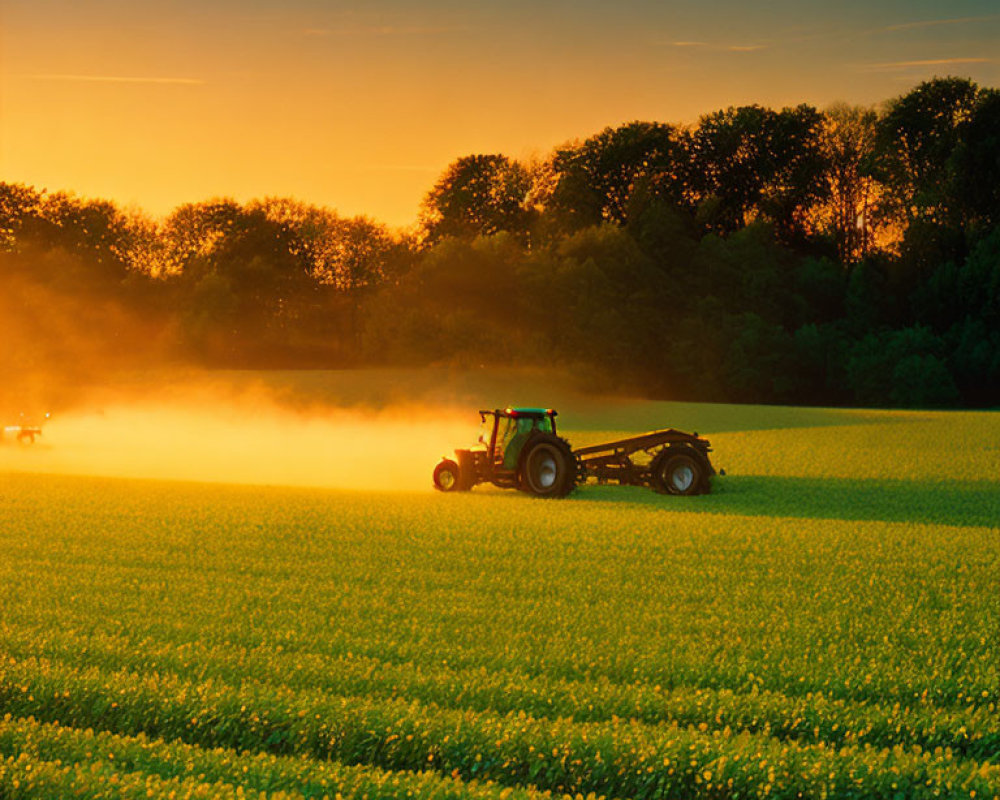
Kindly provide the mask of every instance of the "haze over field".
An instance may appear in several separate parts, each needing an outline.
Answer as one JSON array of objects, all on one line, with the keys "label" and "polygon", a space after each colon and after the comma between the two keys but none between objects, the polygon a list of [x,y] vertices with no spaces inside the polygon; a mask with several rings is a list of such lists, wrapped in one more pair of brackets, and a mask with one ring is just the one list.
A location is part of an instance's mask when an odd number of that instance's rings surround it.
[{"label": "haze over field", "polygon": [[0,470],[258,484],[321,486],[348,489],[418,490],[430,487],[430,469],[452,441],[455,446],[468,441],[475,419],[433,414],[430,410],[417,408],[376,414],[336,409],[305,416],[267,404],[228,404],[217,402],[212,405],[117,404],[94,411],[75,411],[54,419],[36,445],[0,448]]}]

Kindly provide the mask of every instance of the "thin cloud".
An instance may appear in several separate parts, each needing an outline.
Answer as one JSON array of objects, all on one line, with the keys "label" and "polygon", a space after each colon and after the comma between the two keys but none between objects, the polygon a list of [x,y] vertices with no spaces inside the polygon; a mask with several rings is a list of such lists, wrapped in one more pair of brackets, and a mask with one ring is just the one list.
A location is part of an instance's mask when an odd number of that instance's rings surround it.
[{"label": "thin cloud", "polygon": [[670,43],[671,46],[682,48],[693,48],[724,52],[752,52],[767,49],[768,45],[763,44],[735,45],[715,44],[698,41],[675,41]]},{"label": "thin cloud", "polygon": [[895,31],[938,26],[953,25],[991,21],[1000,19],[1000,14],[975,17],[967,17],[944,19],[920,21],[891,25],[885,28],[886,31]]},{"label": "thin cloud", "polygon": [[106,83],[133,84],[189,85],[203,85],[205,81],[197,78],[177,77],[114,76],[70,74],[35,74],[26,76],[34,80]]},{"label": "thin cloud", "polygon": [[991,63],[996,59],[975,57],[973,58],[959,58],[919,60],[873,63],[863,65],[865,68],[873,70],[887,70],[934,66],[948,66],[966,64]]},{"label": "thin cloud", "polygon": [[452,33],[463,32],[470,30],[469,26],[371,26],[335,28],[306,28],[301,31],[302,35],[309,37],[353,36],[428,36]]}]

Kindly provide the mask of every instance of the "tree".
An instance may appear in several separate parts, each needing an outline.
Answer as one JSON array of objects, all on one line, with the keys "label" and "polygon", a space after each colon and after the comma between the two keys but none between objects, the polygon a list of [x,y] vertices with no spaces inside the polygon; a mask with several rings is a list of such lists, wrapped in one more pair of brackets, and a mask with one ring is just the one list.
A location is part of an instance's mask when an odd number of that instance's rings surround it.
[{"label": "tree", "polygon": [[825,179],[827,168],[821,140],[823,117],[814,107],[803,104],[793,108],[784,108],[772,118],[773,132],[770,138],[770,172],[765,183],[760,205],[763,215],[774,223],[779,239],[790,242],[809,234],[808,221],[814,206],[826,197],[828,189]]},{"label": "tree", "polygon": [[414,267],[396,282],[382,286],[365,306],[363,339],[368,352],[377,358],[410,363],[417,361],[460,361],[475,359],[474,364],[518,359],[525,364],[525,354],[544,354],[543,335],[523,321],[524,292],[518,273],[524,254],[523,246],[509,233],[499,233],[470,240],[450,237],[422,251]]},{"label": "tree", "polygon": [[166,221],[165,230],[175,260],[183,267],[176,281],[182,301],[191,301],[186,320],[192,328],[194,340],[204,342],[214,357],[245,363],[262,363],[270,351],[281,350],[294,332],[293,320],[298,316],[301,297],[315,291],[315,281],[294,253],[294,235],[287,222],[269,219],[262,206],[244,207],[232,200],[214,200],[207,202],[182,206]]},{"label": "tree", "polygon": [[891,405],[903,407],[925,407],[953,404],[958,398],[957,388],[943,358],[944,342],[926,328],[920,326],[870,334],[854,345],[847,361],[847,381],[858,402],[865,405]]},{"label": "tree", "polygon": [[727,316],[725,326],[730,333],[727,339],[727,351],[721,366],[727,397],[737,401],[750,403],[785,401],[789,399],[788,393],[793,387],[793,375],[790,365],[793,356],[794,340],[781,326],[767,322],[754,313],[744,313],[736,315]]},{"label": "tree", "polygon": [[1000,405],[1000,330],[980,317],[969,316],[952,328],[947,335],[952,347],[950,364],[964,401],[976,404],[995,407]]},{"label": "tree", "polygon": [[985,90],[980,93],[979,99],[968,120],[961,125],[959,142],[954,154],[954,188],[956,196],[966,217],[966,221],[983,228],[1000,225],[1000,90]]},{"label": "tree", "polygon": [[115,248],[115,253],[132,276],[139,275],[154,279],[162,279],[179,274],[181,267],[170,248],[161,223],[140,211],[130,211],[123,215],[121,226],[124,234]]},{"label": "tree", "polygon": [[269,198],[248,204],[247,211],[251,213],[260,212],[271,222],[280,226],[286,231],[289,251],[299,262],[300,268],[318,284],[343,292],[373,287],[396,276],[404,267],[409,248],[408,242],[394,235],[383,225],[365,217],[345,218],[326,208],[320,208],[287,198]]},{"label": "tree", "polygon": [[801,324],[794,293],[797,256],[777,241],[773,225],[760,221],[749,225],[727,237],[709,235],[702,238],[692,264],[695,280],[689,283],[691,293],[697,296],[711,296],[718,299],[729,313],[753,312],[769,322],[790,326]]},{"label": "tree", "polygon": [[651,356],[656,359],[673,293],[667,277],[645,254],[626,230],[608,222],[567,235],[553,248],[552,261],[537,261],[532,265],[545,271],[533,276],[528,299],[535,307],[535,319],[544,319],[553,339],[568,359],[585,359],[623,374],[641,372]]},{"label": "tree", "polygon": [[803,105],[778,112],[756,105],[723,110],[702,117],[691,139],[699,193],[699,217],[708,228],[724,233],[735,231],[761,216],[773,222],[781,238],[787,241],[803,234],[808,211],[825,193],[823,156],[820,137],[821,117],[813,107]]},{"label": "tree", "polygon": [[876,153],[877,115],[874,110],[844,105],[837,105],[824,112],[821,144],[826,165],[827,201],[820,209],[821,225],[830,231],[833,237],[840,263],[846,266],[855,263],[866,256],[874,244],[874,212],[881,196],[881,186],[872,175]]},{"label": "tree", "polygon": [[608,128],[578,144],[557,149],[551,161],[555,182],[546,204],[561,220],[563,228],[575,230],[609,221],[622,225],[635,213],[634,203],[654,198],[679,206],[690,202],[690,163],[686,135],[679,129],[667,124],[634,121],[615,128]]},{"label": "tree", "polygon": [[843,317],[845,310],[845,298],[847,286],[847,275],[843,267],[827,258],[806,258],[795,269],[795,290],[807,305],[804,322],[829,322]]},{"label": "tree", "polygon": [[523,166],[501,154],[465,156],[452,163],[444,172],[423,202],[422,223],[429,241],[436,242],[445,237],[468,238],[506,231],[520,235],[527,234],[530,212],[526,201],[531,185],[530,175]]},{"label": "tree", "polygon": [[959,143],[962,130],[972,117],[977,103],[978,89],[975,83],[966,79],[947,77],[922,83],[912,91],[892,101],[878,125],[878,154],[877,161],[879,177],[890,189],[888,208],[904,227],[917,218],[922,217],[936,223],[953,225],[958,208],[952,190],[954,185],[949,172],[952,157]]},{"label": "tree", "polygon": [[214,256],[229,235],[237,229],[242,210],[235,201],[227,199],[218,199],[205,202],[185,204],[177,208],[166,220],[163,233],[169,247],[181,270],[186,272],[200,261],[204,262]]},{"label": "tree", "polygon": [[26,220],[40,217],[42,194],[30,186],[0,182],[0,250],[11,251],[16,249]]}]

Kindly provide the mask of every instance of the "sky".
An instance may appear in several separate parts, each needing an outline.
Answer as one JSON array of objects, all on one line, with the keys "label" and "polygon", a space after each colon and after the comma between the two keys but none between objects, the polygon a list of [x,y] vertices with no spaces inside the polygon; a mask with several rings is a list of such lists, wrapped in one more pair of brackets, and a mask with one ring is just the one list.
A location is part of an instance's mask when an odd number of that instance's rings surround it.
[{"label": "sky", "polygon": [[635,119],[693,125],[700,115],[730,106],[757,103],[777,108],[806,102],[822,109],[838,101],[872,106],[897,96],[937,75],[970,77],[983,86],[1000,86],[1000,0],[617,0],[397,1],[369,0],[0,0],[0,180],[101,198],[163,216],[182,203],[226,196],[240,200],[283,195],[405,228],[416,221],[421,200],[450,162],[466,154],[501,152],[518,159],[543,158],[556,146]]}]

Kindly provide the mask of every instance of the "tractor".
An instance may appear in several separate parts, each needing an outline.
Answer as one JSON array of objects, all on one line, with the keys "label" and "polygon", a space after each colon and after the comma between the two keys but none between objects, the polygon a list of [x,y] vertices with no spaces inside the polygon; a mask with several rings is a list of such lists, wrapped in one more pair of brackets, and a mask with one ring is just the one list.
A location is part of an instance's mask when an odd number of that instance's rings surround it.
[{"label": "tractor", "polygon": [[648,486],[661,493],[680,495],[704,494],[710,491],[710,477],[716,473],[709,460],[710,444],[706,439],[671,428],[611,442],[574,449],[558,435],[554,408],[509,408],[479,411],[482,426],[477,445],[467,449],[455,450],[455,459],[445,457],[435,468],[433,478],[434,487],[442,492],[467,491],[481,483],[489,483],[502,488],[514,488],[539,497],[557,498],[567,496],[578,484],[594,478],[599,484],[612,482],[622,485]]}]

